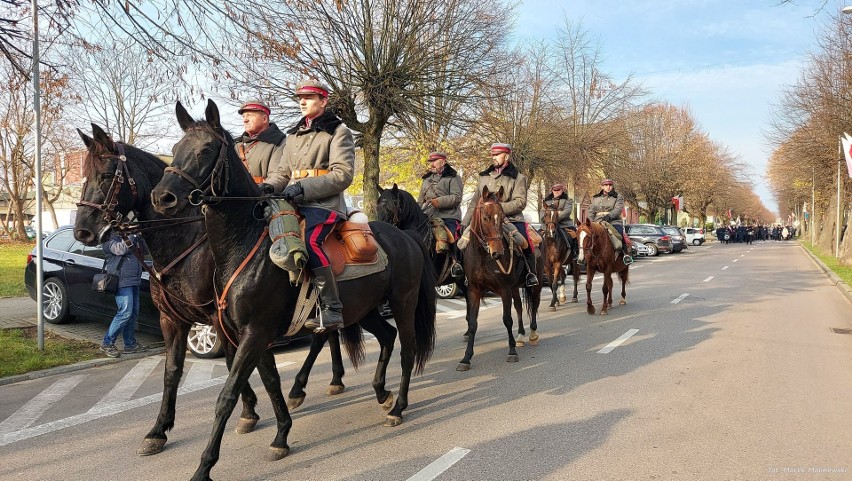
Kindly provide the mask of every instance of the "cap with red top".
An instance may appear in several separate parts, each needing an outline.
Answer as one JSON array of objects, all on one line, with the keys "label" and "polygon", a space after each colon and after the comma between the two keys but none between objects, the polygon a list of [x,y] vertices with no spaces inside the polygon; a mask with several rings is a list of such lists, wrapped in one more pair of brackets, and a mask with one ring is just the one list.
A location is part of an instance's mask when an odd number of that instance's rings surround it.
[{"label": "cap with red top", "polygon": [[434,151],[429,154],[428,159],[430,161],[441,159],[446,160],[448,155],[444,152],[438,151]]},{"label": "cap with red top", "polygon": [[295,94],[297,95],[307,95],[316,94],[324,98],[328,98],[330,89],[326,85],[314,80],[307,80],[298,83]]},{"label": "cap with red top", "polygon": [[493,143],[491,146],[491,154],[501,153],[505,153],[512,154],[512,148],[511,144],[503,143]]},{"label": "cap with red top", "polygon": [[257,100],[253,100],[243,103],[237,112],[241,115],[247,111],[256,111],[264,113],[267,115],[270,115],[271,111],[269,107],[264,102]]},{"label": "cap with red top", "polygon": [[611,179],[605,179],[601,181],[601,185],[614,185],[614,181]]},{"label": "cap with red top", "polygon": [[551,190],[553,191],[560,190],[558,191],[563,191],[565,190],[565,186],[564,185],[560,183],[557,183],[553,185]]}]

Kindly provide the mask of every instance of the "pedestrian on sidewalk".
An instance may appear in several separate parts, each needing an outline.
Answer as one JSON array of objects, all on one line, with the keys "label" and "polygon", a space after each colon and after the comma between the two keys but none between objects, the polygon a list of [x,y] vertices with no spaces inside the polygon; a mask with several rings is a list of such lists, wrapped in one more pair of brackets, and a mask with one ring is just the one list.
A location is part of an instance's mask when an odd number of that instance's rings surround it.
[{"label": "pedestrian on sidewalk", "polygon": [[123,338],[123,353],[128,354],[147,351],[148,347],[139,343],[135,336],[139,311],[140,289],[142,269],[141,263],[133,253],[133,248],[138,246],[144,253],[144,243],[140,236],[134,235],[129,236],[129,245],[113,233],[102,247],[106,254],[105,265],[107,272],[117,272],[119,276],[118,290],[115,295],[115,299],[118,310],[111,323],[103,339],[101,349],[107,356],[115,358],[120,357],[122,352],[115,347],[115,342],[120,332]]}]

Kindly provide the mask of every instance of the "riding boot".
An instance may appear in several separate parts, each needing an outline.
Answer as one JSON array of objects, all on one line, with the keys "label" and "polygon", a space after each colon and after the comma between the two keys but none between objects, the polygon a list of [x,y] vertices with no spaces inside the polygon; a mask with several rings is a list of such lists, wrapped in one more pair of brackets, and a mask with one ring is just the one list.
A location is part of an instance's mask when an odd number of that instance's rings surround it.
[{"label": "riding boot", "polygon": [[338,288],[332,271],[330,266],[314,268],[312,271],[314,278],[315,288],[319,290],[320,315],[318,319],[312,319],[305,322],[304,326],[318,333],[340,329],[343,325],[342,311],[343,306],[339,298]]},{"label": "riding boot", "polygon": [[525,261],[527,266],[528,272],[525,279],[525,287],[532,287],[538,285],[539,281],[535,273],[536,264],[534,251],[530,248],[525,250],[524,249],[524,253]]},{"label": "riding boot", "polygon": [[452,263],[450,273],[453,278],[460,278],[464,277],[464,273],[462,265],[460,259],[461,259],[460,252],[456,244],[455,243],[450,246],[451,261]]}]

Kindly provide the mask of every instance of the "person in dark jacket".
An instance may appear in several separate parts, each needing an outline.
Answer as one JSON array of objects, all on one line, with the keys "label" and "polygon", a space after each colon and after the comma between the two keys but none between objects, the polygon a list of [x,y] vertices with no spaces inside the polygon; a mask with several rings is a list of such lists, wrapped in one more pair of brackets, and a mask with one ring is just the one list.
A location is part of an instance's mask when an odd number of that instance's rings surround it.
[{"label": "person in dark jacket", "polygon": [[604,179],[601,183],[601,189],[599,193],[594,195],[588,213],[588,217],[594,221],[607,221],[618,233],[622,239],[622,244],[623,262],[628,265],[633,262],[630,252],[628,241],[624,233],[622,214],[624,206],[624,198],[614,190],[614,181],[611,179]]},{"label": "person in dark jacket", "polygon": [[[456,239],[460,236],[459,228],[461,216],[460,206],[462,199],[463,186],[461,178],[453,168],[447,163],[447,153],[437,151],[429,154],[428,159],[428,171],[422,175],[422,183],[417,201],[425,213],[440,218]],[[465,274],[459,261],[460,257],[457,246],[453,243],[450,247],[452,257],[451,276],[456,277],[461,277]]]},{"label": "person in dark jacket", "polygon": [[238,112],[243,118],[244,133],[235,140],[235,148],[244,165],[258,184],[264,182],[267,176],[275,170],[282,155],[286,135],[279,129],[275,123],[270,123],[271,109],[262,101],[248,101],[241,106]]},{"label": "person in dark jacket", "polygon": [[[143,240],[134,234],[129,237],[130,246],[113,233],[102,247],[106,255],[105,268],[107,272],[117,272],[119,276],[118,290],[114,297],[118,310],[111,323],[103,339],[101,349],[108,357],[120,357],[122,353],[128,354],[147,351],[148,347],[139,343],[135,336],[139,311],[140,288],[142,269],[141,264],[132,251],[133,246],[141,246]],[[115,342],[120,333],[123,338],[124,351],[120,351],[115,347]]]}]

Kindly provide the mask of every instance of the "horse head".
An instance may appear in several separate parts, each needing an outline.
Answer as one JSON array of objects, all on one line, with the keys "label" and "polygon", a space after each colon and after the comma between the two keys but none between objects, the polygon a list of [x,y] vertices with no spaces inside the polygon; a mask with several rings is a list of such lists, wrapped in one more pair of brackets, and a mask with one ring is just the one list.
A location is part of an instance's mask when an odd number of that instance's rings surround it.
[{"label": "horse head", "polygon": [[115,227],[132,212],[139,214],[144,208],[143,198],[149,194],[152,185],[161,177],[166,164],[153,155],[120,142],[114,142],[104,130],[94,123],[91,124],[93,135],[91,138],[78,129],[77,131],[87,148],[87,152],[82,164],[84,177],[83,186],[76,216],[74,234],[75,238],[86,245],[93,246],[106,240],[111,229]]},{"label": "horse head", "polygon": [[[221,127],[218,106],[210,99],[205,111],[205,121],[195,121],[189,114],[179,101],[176,105],[176,116],[184,135],[173,148],[174,159],[171,166],[165,169],[165,174],[152,193],[152,202],[156,211],[162,215],[175,216],[202,202],[204,196],[228,194],[231,176],[251,180],[246,170],[241,166],[233,148],[233,140],[229,133]],[[260,191],[253,182],[243,182],[251,195],[259,195]]]},{"label": "horse head", "polygon": [[384,189],[377,185],[379,195],[377,200],[376,211],[378,220],[389,223],[395,226],[399,227],[401,218],[401,208],[400,190],[395,182],[392,187],[388,189]]},{"label": "horse head", "polygon": [[482,191],[480,198],[475,207],[471,222],[471,231],[480,241],[493,259],[500,259],[505,253],[505,246],[503,240],[503,225],[505,217],[501,204],[504,194],[504,188],[501,186],[496,193],[492,192],[485,186]]},{"label": "horse head", "polygon": [[542,220],[545,230],[545,236],[552,239],[556,237],[557,230],[559,227],[559,216],[560,212],[558,206],[549,204],[543,200],[542,204],[544,211],[544,215]]},{"label": "horse head", "polygon": [[595,247],[595,240],[594,227],[595,225],[588,217],[584,222],[579,225],[578,232],[578,245],[579,249],[578,256],[578,261],[585,261],[586,257],[590,257],[594,254],[593,250]]}]

